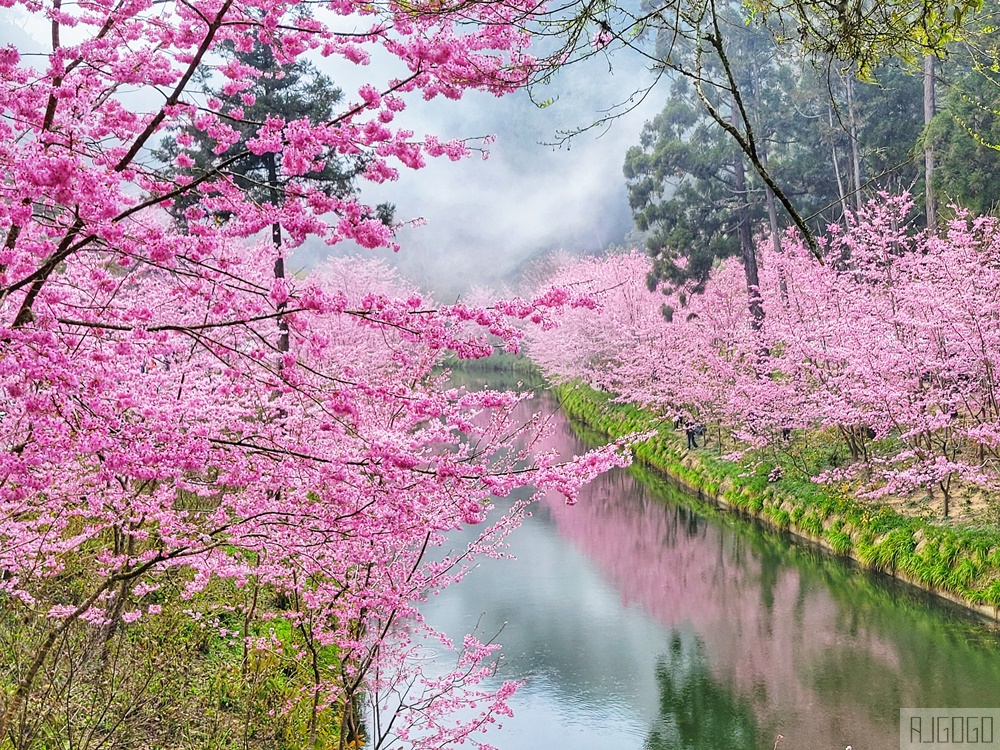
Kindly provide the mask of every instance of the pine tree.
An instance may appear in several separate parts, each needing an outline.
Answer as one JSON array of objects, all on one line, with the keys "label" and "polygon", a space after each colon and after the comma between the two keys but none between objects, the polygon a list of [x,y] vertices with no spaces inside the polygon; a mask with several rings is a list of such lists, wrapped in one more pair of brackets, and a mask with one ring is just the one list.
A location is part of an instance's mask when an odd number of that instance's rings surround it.
[{"label": "pine tree", "polygon": [[[903,67],[887,65],[875,70],[873,80],[864,82],[833,74],[803,59],[779,54],[780,50],[766,44],[766,32],[747,29],[730,32],[732,69],[756,136],[757,154],[817,235],[830,224],[842,223],[845,211],[854,211],[880,191],[919,190],[923,170],[916,160],[923,123],[921,78]],[[675,80],[663,111],[645,125],[639,144],[627,151],[624,168],[634,220],[646,235],[648,248],[654,259],[652,279],[674,285],[689,282],[700,289],[716,261],[741,253],[748,257],[738,231],[747,219],[753,233],[769,228],[781,232],[790,222],[785,212],[770,204],[767,188],[756,172],[744,167],[744,180],[739,180],[742,153],[731,138],[707,113],[685,77]],[[732,93],[724,90],[713,105],[720,113],[733,116]]]},{"label": "pine tree", "polygon": [[[231,51],[232,56],[240,63],[263,73],[250,89],[231,95],[206,87],[206,94],[221,101],[221,114],[230,116],[229,124],[239,132],[241,137],[222,153],[215,153],[215,139],[192,123],[180,130],[185,145],[176,137],[165,139],[158,153],[159,159],[174,165],[181,154],[187,155],[190,166],[174,168],[176,174],[195,179],[240,154],[244,155],[226,168],[236,185],[258,202],[277,207],[283,205],[285,192],[290,183],[307,183],[328,195],[345,196],[354,193],[354,181],[366,167],[364,156],[348,159],[336,153],[325,154],[322,168],[291,178],[283,173],[281,153],[255,154],[247,148],[247,141],[255,137],[268,116],[279,116],[287,122],[306,119],[313,125],[331,121],[334,116],[334,108],[342,99],[342,91],[308,61],[301,59],[287,65],[279,65],[271,47],[256,42],[250,52]],[[203,200],[196,191],[188,191],[176,199],[168,210],[181,227],[186,226],[186,211]],[[272,223],[272,240],[275,250],[275,278],[285,278],[283,241],[280,222]],[[377,218],[387,225],[392,222],[393,208],[392,204],[380,204],[376,209]],[[278,350],[288,351],[288,330],[284,319],[279,319]],[[222,209],[212,213],[222,223],[232,217],[228,211]]]},{"label": "pine tree", "polygon": [[[233,117],[229,122],[242,137],[222,154],[214,153],[215,139],[191,123],[179,132],[190,138],[192,143],[182,147],[176,138],[165,139],[159,152],[160,159],[174,164],[177,156],[183,153],[194,162],[191,166],[174,170],[178,174],[196,177],[247,149],[247,141],[257,135],[260,125],[269,116],[281,116],[286,122],[306,118],[314,125],[333,120],[335,106],[341,102],[343,94],[328,77],[318,72],[310,62],[300,59],[289,65],[279,65],[270,47],[256,43],[250,52],[231,52],[238,62],[264,72],[250,89],[228,97],[216,89],[206,88],[206,95],[220,100],[222,112]],[[226,169],[238,186],[258,201],[279,204],[289,180],[282,172],[281,154],[267,153],[259,155],[249,153]],[[337,154],[326,154],[323,169],[295,177],[296,182],[308,182],[330,195],[348,195],[354,191],[354,180],[366,166],[363,158],[349,160]],[[170,212],[183,226],[185,210],[201,199],[198,195],[187,194],[175,200]],[[222,221],[230,218],[224,210],[215,215]],[[387,211],[386,218],[391,214],[391,207],[383,206],[379,211]]]}]

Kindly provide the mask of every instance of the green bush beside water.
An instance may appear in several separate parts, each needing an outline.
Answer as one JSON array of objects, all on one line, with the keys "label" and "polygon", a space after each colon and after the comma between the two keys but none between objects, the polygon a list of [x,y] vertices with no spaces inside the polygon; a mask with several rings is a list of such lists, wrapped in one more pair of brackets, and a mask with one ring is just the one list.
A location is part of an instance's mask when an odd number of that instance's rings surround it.
[{"label": "green bush beside water", "polygon": [[[656,432],[653,436],[632,448],[636,459],[670,475],[690,487],[775,526],[813,540],[841,555],[853,557],[864,567],[905,578],[927,589],[956,597],[973,606],[1000,608],[1000,529],[942,526],[921,518],[904,515],[887,506],[863,502],[841,487],[815,483],[779,460],[744,462],[725,461],[705,450],[687,451],[684,431],[675,431],[671,422],[579,383],[569,383],[552,388],[566,413],[598,433],[616,439],[630,434]],[[776,468],[782,477],[772,480]]]}]

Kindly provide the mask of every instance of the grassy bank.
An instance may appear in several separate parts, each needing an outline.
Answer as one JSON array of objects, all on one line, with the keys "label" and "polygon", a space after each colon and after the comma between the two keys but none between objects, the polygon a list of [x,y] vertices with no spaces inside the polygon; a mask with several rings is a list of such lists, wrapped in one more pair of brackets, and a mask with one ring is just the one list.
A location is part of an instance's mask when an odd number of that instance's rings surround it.
[{"label": "grassy bank", "polygon": [[[252,611],[282,609],[274,601],[275,593],[267,587],[215,579],[193,597],[180,598],[186,579],[177,569],[163,576],[157,589],[144,595],[140,604],[131,597],[127,609],[157,609],[155,615],[116,619],[116,627],[78,621],[61,635],[52,658],[44,664],[8,734],[0,739],[0,750],[99,747],[216,750],[338,748],[342,706],[316,702],[314,688],[317,671],[322,675],[339,666],[335,647],[315,645],[290,602],[284,607],[289,617],[256,618]],[[7,706],[52,627],[50,620],[30,615],[16,600],[0,595],[0,706]],[[89,584],[85,571],[75,570],[59,583],[67,597]]]},{"label": "grassy bank", "polygon": [[887,573],[998,620],[1000,608],[1000,530],[946,526],[900,513],[889,507],[861,501],[845,488],[818,484],[785,468],[778,459],[742,463],[722,460],[707,450],[687,450],[684,433],[661,421],[654,414],[631,405],[613,402],[614,397],[579,384],[567,384],[553,389],[568,416],[613,439],[636,432],[655,431],[657,435],[634,447],[636,459],[675,478],[703,499],[738,510],[857,561],[863,567]]}]

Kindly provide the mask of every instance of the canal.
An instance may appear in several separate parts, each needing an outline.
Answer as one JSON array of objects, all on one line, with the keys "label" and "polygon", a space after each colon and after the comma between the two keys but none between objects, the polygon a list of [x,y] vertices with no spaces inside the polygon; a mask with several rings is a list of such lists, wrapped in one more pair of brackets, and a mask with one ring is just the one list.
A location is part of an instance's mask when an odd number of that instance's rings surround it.
[{"label": "canal", "polygon": [[[532,506],[532,514],[509,539],[514,560],[485,560],[461,582],[430,601],[422,610],[429,623],[455,638],[474,629],[484,640],[496,632],[505,652],[499,678],[524,681],[512,704],[515,715],[483,738],[501,750],[568,748],[575,750],[748,750],[779,749],[888,750],[899,747],[898,718],[900,707],[979,707],[1000,705],[1000,640],[992,630],[960,610],[884,577],[871,575],[740,518],[705,507],[660,478],[635,468],[607,473],[588,487],[573,508],[558,497],[547,497]],[[547,393],[531,405],[552,414],[555,444],[567,456],[587,448]],[[454,535],[456,548],[469,539]]]}]

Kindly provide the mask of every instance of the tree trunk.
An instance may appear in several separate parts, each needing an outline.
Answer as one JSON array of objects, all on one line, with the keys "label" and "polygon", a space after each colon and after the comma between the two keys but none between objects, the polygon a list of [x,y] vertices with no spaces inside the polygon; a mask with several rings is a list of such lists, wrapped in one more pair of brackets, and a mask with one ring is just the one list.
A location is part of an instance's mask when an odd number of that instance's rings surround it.
[{"label": "tree trunk", "polygon": [[[775,195],[772,189],[765,184],[765,196],[773,251],[779,256],[782,251],[781,238],[777,215],[777,205]],[[779,268],[779,292],[782,304],[787,305],[788,299],[788,285],[784,269]],[[760,148],[761,163],[767,168],[767,154],[766,147],[762,144]]]},{"label": "tree trunk", "polygon": [[[780,255],[782,251],[781,238],[781,231],[778,221],[776,196],[770,186],[765,183],[764,187],[766,207],[767,208],[772,247],[775,254]],[[761,139],[758,149],[761,163],[768,171],[768,152],[766,139],[764,133],[766,132],[758,117],[758,129]],[[784,270],[779,268],[779,292],[782,304],[787,304],[788,298],[788,288]],[[760,88],[759,70],[755,64],[753,70],[754,94],[757,112],[761,111],[759,95]]]},{"label": "tree trunk", "polygon": [[935,89],[935,56],[931,54],[926,54],[923,60],[923,66],[924,122],[925,126],[924,141],[926,221],[928,229],[933,231],[937,226],[936,203],[933,186],[934,156],[928,133],[929,125],[936,112]]},{"label": "tree trunk", "polygon": [[[749,116],[743,109],[740,91],[722,41],[722,36],[713,1],[711,7],[712,33],[702,34],[699,44],[705,43],[706,47],[699,46],[694,84],[698,96],[707,111],[720,127],[732,136],[764,183],[770,187],[801,234],[809,250],[822,265],[823,259],[817,240],[806,222],[784,191],[774,181],[770,173],[761,163]],[[729,118],[724,117],[706,94],[702,78],[701,53],[709,49],[715,52],[725,72],[731,97],[731,110]]]},{"label": "tree trunk", "polygon": [[[744,162],[744,153],[736,150],[733,164],[734,172],[734,184],[737,201],[738,232],[747,285],[749,310],[751,315],[751,326],[757,332],[763,327],[764,313],[760,294],[757,263],[748,208],[748,194]],[[735,122],[739,116],[735,100],[732,106],[732,117]]]},{"label": "tree trunk", "polygon": [[860,212],[863,207],[860,156],[857,121],[853,93],[853,78],[845,76],[848,107],[854,186],[855,210]]},{"label": "tree trunk", "polygon": [[[274,275],[276,279],[285,279],[285,271],[282,247],[282,235],[280,223],[276,222],[272,224],[272,240],[275,251]],[[272,205],[277,209],[280,205],[280,195],[276,161],[273,153],[267,154],[268,182]],[[279,352],[289,352],[289,331],[287,322],[282,314],[286,307],[286,303],[282,302],[277,305],[278,316],[278,330],[279,334],[277,347]]]},{"label": "tree trunk", "polygon": [[[761,90],[760,73],[759,66],[755,63],[751,66],[752,86],[751,96],[752,100],[752,110],[757,113],[756,123],[758,142],[758,152],[760,161],[763,167],[768,171],[768,163],[767,132],[761,120],[761,109],[760,94]],[[780,254],[781,250],[780,230],[777,215],[777,204],[775,195],[770,186],[764,183],[765,199],[773,248],[775,252]]]},{"label": "tree trunk", "polygon": [[[846,216],[849,211],[846,192],[839,162],[839,157],[835,140],[831,139],[831,150],[833,167],[838,189],[838,194],[842,212],[841,223],[846,222]],[[832,104],[828,104],[828,121],[832,133],[834,132],[833,109]]]},{"label": "tree trunk", "polygon": [[[773,249],[777,253],[781,253],[781,243],[780,228],[778,224],[776,202],[774,194],[770,187],[765,186],[765,196],[767,208]],[[762,154],[762,163],[767,167],[766,155]]]}]

